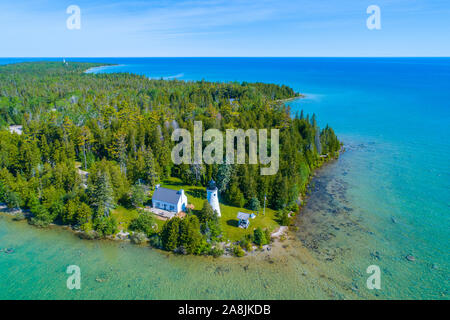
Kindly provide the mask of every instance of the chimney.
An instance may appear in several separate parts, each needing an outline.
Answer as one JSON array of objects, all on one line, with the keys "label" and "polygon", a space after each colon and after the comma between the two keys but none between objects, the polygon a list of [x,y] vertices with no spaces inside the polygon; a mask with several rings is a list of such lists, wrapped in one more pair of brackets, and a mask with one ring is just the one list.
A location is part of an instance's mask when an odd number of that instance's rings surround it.
[{"label": "chimney", "polygon": [[160,186],[160,184],[158,184],[155,186],[155,190],[157,190]]},{"label": "chimney", "polygon": [[182,189],[181,188],[178,192],[179,194],[184,195],[184,190]]}]

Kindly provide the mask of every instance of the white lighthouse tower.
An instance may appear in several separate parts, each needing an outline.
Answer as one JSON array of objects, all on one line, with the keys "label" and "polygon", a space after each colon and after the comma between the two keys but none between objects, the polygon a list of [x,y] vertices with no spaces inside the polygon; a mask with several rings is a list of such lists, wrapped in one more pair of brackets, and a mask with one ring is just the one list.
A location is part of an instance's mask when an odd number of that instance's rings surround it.
[{"label": "white lighthouse tower", "polygon": [[213,210],[217,212],[218,217],[222,216],[221,215],[218,197],[218,189],[214,180],[212,180],[208,183],[207,190],[207,199]]}]

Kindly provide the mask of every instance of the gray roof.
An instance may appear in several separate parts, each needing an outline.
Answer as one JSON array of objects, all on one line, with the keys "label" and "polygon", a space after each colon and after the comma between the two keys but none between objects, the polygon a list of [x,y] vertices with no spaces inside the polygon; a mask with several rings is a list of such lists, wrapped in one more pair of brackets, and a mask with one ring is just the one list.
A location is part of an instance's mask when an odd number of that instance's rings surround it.
[{"label": "gray roof", "polygon": [[154,192],[152,200],[155,201],[161,201],[174,204],[176,205],[178,202],[181,196],[181,191],[174,190],[162,187],[158,187]]},{"label": "gray roof", "polygon": [[237,217],[240,220],[249,220],[251,214],[248,213],[238,212]]}]

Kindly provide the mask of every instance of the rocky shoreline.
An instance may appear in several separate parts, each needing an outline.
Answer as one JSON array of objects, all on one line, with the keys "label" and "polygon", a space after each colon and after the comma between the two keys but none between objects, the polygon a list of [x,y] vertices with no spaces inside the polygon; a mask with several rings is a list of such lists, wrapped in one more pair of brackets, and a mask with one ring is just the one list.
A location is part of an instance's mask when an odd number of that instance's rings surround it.
[{"label": "rocky shoreline", "polygon": [[[146,237],[140,241],[135,241],[133,238],[133,233],[124,232],[122,230],[114,235],[102,237],[94,230],[84,231],[66,225],[62,225],[51,223],[50,227],[60,228],[71,232],[81,239],[88,240],[102,240],[128,242],[138,245],[148,245],[149,239]],[[253,250],[249,252],[246,251],[245,256],[255,256],[264,253],[270,253],[277,242],[283,241],[288,232],[288,227],[282,226],[272,233],[272,239],[271,243],[260,248],[253,246]],[[0,214],[3,214],[11,218],[15,221],[22,221],[29,220],[32,216],[28,210],[14,209],[9,208],[4,204],[0,204]],[[222,257],[235,257],[233,250],[233,246],[237,244],[228,241],[217,244],[224,250]],[[160,249],[152,247],[154,249]]]}]

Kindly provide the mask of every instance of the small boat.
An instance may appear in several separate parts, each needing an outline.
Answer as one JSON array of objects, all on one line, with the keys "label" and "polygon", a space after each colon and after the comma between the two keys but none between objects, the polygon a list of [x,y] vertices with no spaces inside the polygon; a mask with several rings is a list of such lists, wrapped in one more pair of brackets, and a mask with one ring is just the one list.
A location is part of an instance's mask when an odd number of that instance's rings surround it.
[{"label": "small boat", "polygon": [[4,251],[5,253],[10,254],[14,253],[14,249],[12,248],[8,248],[4,249]]}]

